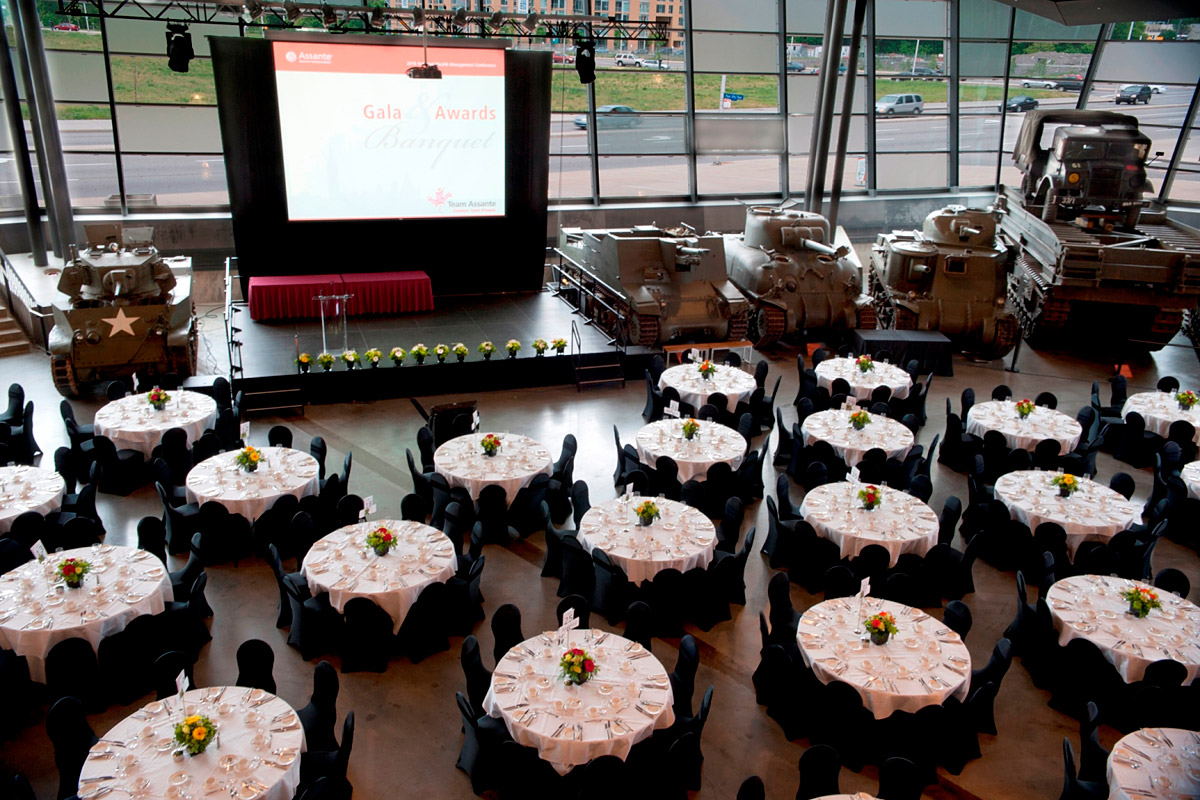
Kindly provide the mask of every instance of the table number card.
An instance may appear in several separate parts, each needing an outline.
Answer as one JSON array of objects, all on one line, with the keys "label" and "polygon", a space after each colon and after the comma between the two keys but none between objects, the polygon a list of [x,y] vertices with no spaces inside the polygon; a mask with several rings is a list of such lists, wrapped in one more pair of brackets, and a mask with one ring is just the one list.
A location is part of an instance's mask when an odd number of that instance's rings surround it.
[{"label": "table number card", "polygon": [[580,621],[576,618],[574,609],[569,608],[564,612],[562,623],[558,630],[558,636],[560,641],[566,641],[570,631],[579,627]]},{"label": "table number card", "polygon": [[663,409],[664,416],[676,418],[680,418],[679,403],[675,400],[669,400],[667,406]]},{"label": "table number card", "polygon": [[367,515],[374,514],[377,510],[373,495],[368,495],[363,499],[364,507],[363,511]]},{"label": "table number card", "polygon": [[30,549],[33,555],[38,562],[44,562],[48,554],[47,549],[42,541],[40,539],[34,543]]},{"label": "table number card", "polygon": [[243,422],[240,426],[240,438],[244,441],[248,440],[250,436],[250,422]]}]

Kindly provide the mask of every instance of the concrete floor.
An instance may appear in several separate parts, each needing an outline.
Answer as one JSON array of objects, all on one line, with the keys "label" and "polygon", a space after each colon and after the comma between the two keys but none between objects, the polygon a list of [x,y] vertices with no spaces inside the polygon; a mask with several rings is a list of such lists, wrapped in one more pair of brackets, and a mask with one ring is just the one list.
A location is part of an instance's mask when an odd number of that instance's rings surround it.
[{"label": "concrete floor", "polygon": [[[394,660],[385,674],[361,673],[342,676],[339,711],[357,710],[358,730],[349,774],[360,798],[469,798],[469,780],[453,766],[462,740],[453,695],[465,685],[458,662],[459,639],[453,639],[452,649],[416,665]],[[746,570],[748,604],[710,632],[691,631],[702,649],[696,697],[710,684],[716,686],[711,720],[704,734],[703,798],[732,798],[743,779],[754,773],[764,778],[769,798],[793,798],[797,785],[796,765],[806,743],[791,743],[755,702],[750,677],[758,658],[757,612],[765,607],[770,568],[756,554]],[[970,763],[959,777],[942,773],[927,795],[1011,800],[1057,796],[1061,786],[1061,738],[1077,739],[1077,722],[1047,707],[1048,694],[1035,688],[1018,662],[1003,681],[997,701],[998,737],[982,737],[983,758]],[[594,502],[612,497],[613,424],[628,442],[640,426],[645,387],[632,381],[627,388],[594,389],[579,393],[569,387],[522,392],[480,392],[476,395],[485,427],[523,432],[546,443],[556,453],[566,432],[579,438],[576,477],[588,481]],[[404,448],[416,449],[416,430],[423,423],[406,399],[359,404],[349,397],[343,405],[309,407],[304,417],[252,419],[250,441],[264,444],[269,426],[281,421],[293,426],[299,448],[318,433],[328,441],[330,466],[340,465],[344,451],[354,451],[353,492],[375,496],[381,515],[399,516],[399,499],[410,490]],[[298,708],[309,700],[313,666],[285,644],[286,633],[274,629],[277,591],[267,564],[252,559],[239,566],[210,568],[208,596],[216,614],[211,623],[214,640],[203,651],[195,676],[202,685],[230,683],[236,678],[234,651],[244,639],[258,637],[274,646],[279,694]],[[956,358],[954,378],[936,378],[929,397],[929,422],[918,440],[927,444],[943,427],[946,396],[958,407],[960,390],[971,385],[985,399],[994,385],[1007,382],[1020,397],[1050,389],[1068,414],[1088,403],[1091,381],[1104,381],[1114,370],[1106,354],[1089,352],[1087,342],[1078,342],[1077,353],[1062,355],[1023,350],[1020,374],[1006,373],[999,362],[977,364]],[[539,577],[544,538],[537,535],[509,549],[490,547],[483,585],[488,615],[506,601],[521,606],[526,633],[553,627],[556,582]],[[974,662],[983,663],[1014,612],[1014,577],[980,561],[975,568],[977,592],[965,598],[976,620],[968,641]],[[37,406],[36,436],[48,456],[66,440],[45,355],[33,353],[0,361],[3,383],[18,379]],[[0,762],[29,774],[40,798],[54,797],[57,776],[41,717],[29,720],[21,738],[3,744]],[[1130,366],[1130,392],[1152,388],[1161,375],[1174,374],[1188,387],[1200,387],[1200,365],[1185,339]],[[113,543],[134,544],[137,519],[161,511],[152,486],[126,498],[101,495],[100,508]],[[796,392],[795,348],[778,347],[764,354],[782,380],[785,424],[796,419],[789,402]],[[1197,554],[1164,540],[1156,550],[1154,567],[1178,566],[1200,587]],[[952,493],[966,500],[965,477],[934,465],[934,508]],[[1148,494],[1152,476],[1100,455],[1099,478],[1105,481],[1118,469],[1136,475],[1139,504]],[[874,767],[857,774],[843,770],[841,790],[874,792],[878,782]],[[115,706],[90,720],[100,735],[144,701],[129,707]],[[655,654],[671,668],[678,641],[655,641]],[[750,508],[746,525],[766,531],[765,504]],[[792,586],[793,604],[803,610],[821,599]],[[89,421],[100,399],[75,403],[80,422]],[[476,631],[484,652],[491,654],[491,630],[485,622]],[[217,362],[224,345],[201,352],[202,369]],[[209,312],[204,325],[219,335],[219,318]],[[1105,727],[1101,738],[1110,747],[1117,734]],[[425,403],[463,399],[456,397],[420,398]]]}]

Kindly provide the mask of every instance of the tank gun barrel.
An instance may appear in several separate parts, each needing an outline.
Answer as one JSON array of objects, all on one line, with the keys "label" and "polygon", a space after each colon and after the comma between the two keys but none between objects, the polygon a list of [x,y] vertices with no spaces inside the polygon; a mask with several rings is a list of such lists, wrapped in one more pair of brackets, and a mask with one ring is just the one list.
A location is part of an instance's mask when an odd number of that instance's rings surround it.
[{"label": "tank gun barrel", "polygon": [[835,248],[817,241],[804,237],[799,237],[797,240],[799,247],[836,258],[842,258],[849,254],[849,248],[843,245]]},{"label": "tank gun barrel", "polygon": [[677,252],[683,255],[694,255],[698,256],[707,254],[712,251],[708,248],[691,247],[685,246],[681,246],[677,248]]}]

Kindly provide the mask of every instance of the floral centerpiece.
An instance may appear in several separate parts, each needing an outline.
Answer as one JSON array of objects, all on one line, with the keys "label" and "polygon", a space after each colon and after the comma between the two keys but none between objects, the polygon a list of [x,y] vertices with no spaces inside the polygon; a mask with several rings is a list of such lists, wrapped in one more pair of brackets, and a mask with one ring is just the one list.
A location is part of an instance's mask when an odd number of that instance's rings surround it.
[{"label": "floral centerpiece", "polygon": [[302,373],[308,373],[313,363],[313,357],[307,353],[301,353],[295,360],[295,361]]},{"label": "floral centerpiece", "polygon": [[888,612],[880,612],[869,617],[865,620],[864,625],[874,644],[881,645],[887,642],[890,635],[897,633],[894,617]]},{"label": "floral centerpiece", "polygon": [[372,368],[377,368],[382,356],[382,352],[378,349],[372,348],[365,351],[364,358],[371,364]]},{"label": "floral centerpiece", "polygon": [[1144,618],[1149,614],[1150,610],[1161,607],[1161,603],[1156,592],[1148,588],[1134,586],[1122,592],[1122,596],[1129,604],[1128,613],[1138,618]]},{"label": "floral centerpiece", "polygon": [[556,352],[559,356],[563,354],[568,345],[567,340],[558,336],[551,341],[550,345]]},{"label": "floral centerpiece", "polygon": [[860,372],[864,373],[875,370],[875,366],[872,357],[869,355],[865,354],[860,356],[856,359],[855,364]]},{"label": "floral centerpiece", "polygon": [[549,346],[545,339],[538,337],[531,343],[536,352],[537,356],[543,356]]},{"label": "floral centerpiece", "polygon": [[458,342],[453,345],[452,351],[456,356],[457,359],[460,363],[464,361],[466,356],[468,353],[468,349],[464,343]]},{"label": "floral centerpiece", "polygon": [[410,348],[410,353],[416,360],[419,365],[423,363],[429,352],[428,348],[423,343],[419,343]]},{"label": "floral centerpiece", "polygon": [[506,342],[505,348],[508,352],[510,358],[514,358],[517,356],[517,352],[521,349],[521,343],[517,340],[511,339]]},{"label": "floral centerpiece", "polygon": [[686,440],[691,440],[700,432],[700,425],[698,421],[693,418],[689,418],[682,423],[682,431],[683,435]]},{"label": "floral centerpiece", "polygon": [[1017,402],[1015,405],[1016,410],[1021,420],[1023,420],[1029,417],[1033,412],[1035,408],[1035,403],[1031,400],[1026,398]]},{"label": "floral centerpiece", "polygon": [[639,519],[639,523],[643,526],[649,526],[653,521],[661,516],[659,507],[651,500],[646,500],[637,506],[635,512]]},{"label": "floral centerpiece", "polygon": [[254,472],[258,467],[261,457],[261,452],[252,446],[246,446],[236,455],[236,464],[242,469],[247,472]]},{"label": "floral centerpiece", "polygon": [[867,485],[857,493],[859,500],[863,503],[863,508],[869,511],[875,510],[882,503],[882,494],[878,487],[874,485]]},{"label": "floral centerpiece", "polygon": [[348,370],[352,370],[361,364],[360,358],[356,350],[347,350],[342,353],[341,357]]},{"label": "floral centerpiece", "polygon": [[1200,399],[1192,390],[1186,390],[1176,394],[1175,398],[1181,410],[1188,411],[1194,407]]},{"label": "floral centerpiece", "polygon": [[392,348],[389,354],[389,356],[395,366],[400,367],[407,356],[407,352],[402,348],[397,346]]},{"label": "floral centerpiece", "polygon": [[572,648],[564,652],[560,660],[561,676],[568,685],[578,685],[586,682],[597,675],[599,671],[594,659],[581,648]]},{"label": "floral centerpiece", "polygon": [[849,422],[855,429],[861,431],[864,427],[872,422],[870,415],[864,410],[857,410],[849,416]]},{"label": "floral centerpiece", "polygon": [[491,457],[495,456],[496,452],[500,449],[502,442],[500,438],[494,434],[488,433],[481,441],[481,446],[486,456]]},{"label": "floral centerpiece", "polygon": [[391,530],[386,527],[379,527],[367,533],[366,540],[366,544],[374,551],[377,556],[384,556],[393,548],[398,544],[398,540]]},{"label": "floral centerpiece", "polygon": [[316,360],[323,370],[327,372],[331,370],[335,361],[334,356],[328,352],[324,352],[319,354]]},{"label": "floral centerpiece", "polygon": [[160,388],[156,387],[147,393],[147,401],[156,411],[162,411],[171,397],[167,392]]},{"label": "floral centerpiece", "polygon": [[217,733],[217,727],[208,716],[200,715],[191,715],[175,726],[174,737],[179,746],[193,756],[203,753],[214,739]]},{"label": "floral centerpiece", "polygon": [[443,343],[438,343],[434,348],[434,353],[437,358],[439,363],[444,363],[446,357],[450,351],[450,347]]},{"label": "floral centerpiece", "polygon": [[82,559],[68,558],[58,564],[56,571],[69,588],[80,588],[84,577],[91,569],[90,563]]},{"label": "floral centerpiece", "polygon": [[698,366],[698,372],[705,380],[709,380],[716,371],[716,365],[709,360],[702,360]]},{"label": "floral centerpiece", "polygon": [[1079,480],[1073,475],[1069,473],[1054,475],[1050,483],[1057,487],[1061,497],[1066,498],[1079,489]]},{"label": "floral centerpiece", "polygon": [[494,345],[491,341],[482,341],[477,349],[483,355],[485,360],[489,360],[495,351],[496,349]]}]

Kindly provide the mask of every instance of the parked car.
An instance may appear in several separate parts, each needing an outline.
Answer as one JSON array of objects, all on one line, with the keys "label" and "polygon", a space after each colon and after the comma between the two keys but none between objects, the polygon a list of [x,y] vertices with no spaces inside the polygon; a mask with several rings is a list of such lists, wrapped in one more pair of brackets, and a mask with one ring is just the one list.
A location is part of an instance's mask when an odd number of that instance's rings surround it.
[{"label": "parked car", "polygon": [[65,22],[63,22],[53,26],[53,30],[74,32],[80,30],[80,28],[77,24]]},{"label": "parked car", "polygon": [[1081,91],[1083,85],[1084,79],[1082,75],[1075,74],[1063,76],[1055,80],[1055,88],[1064,91]]},{"label": "parked car", "polygon": [[1023,95],[1018,95],[1010,98],[1000,110],[1006,110],[1009,112],[1022,112],[1032,110],[1038,108],[1038,101],[1031,97]]},{"label": "parked car", "polygon": [[1114,98],[1114,104],[1120,104],[1124,103],[1133,104],[1140,102],[1147,105],[1152,94],[1150,86],[1142,84],[1134,84],[1125,86],[1117,92]]},{"label": "parked car", "polygon": [[876,101],[875,106],[875,113],[890,116],[897,114],[912,114],[919,115],[923,110],[924,102],[921,95],[909,94],[888,94]]},{"label": "parked car", "polygon": [[[642,121],[633,108],[623,105],[606,105],[596,108],[597,124],[598,129],[609,128],[630,128],[639,126]],[[586,129],[588,122],[587,114],[580,114],[573,119],[577,128]]]},{"label": "parked car", "polygon": [[1021,80],[1021,86],[1024,88],[1039,88],[1050,89],[1055,88],[1056,84],[1055,81],[1043,79],[1031,79],[1027,78]]},{"label": "parked car", "polygon": [[901,75],[925,80],[940,80],[945,76],[939,71],[928,68],[918,67],[907,73],[901,73]]},{"label": "parked car", "polygon": [[647,67],[661,69],[670,69],[670,63],[660,58],[654,58],[641,56],[630,53],[618,53],[615,57],[616,66]]},{"label": "parked car", "polygon": [[1167,89],[1165,85],[1150,85],[1151,90],[1155,94],[1161,94],[1166,93]]},{"label": "parked car", "polygon": [[552,55],[552,63],[568,64],[572,64],[576,61],[574,57],[561,52],[554,52]]}]

